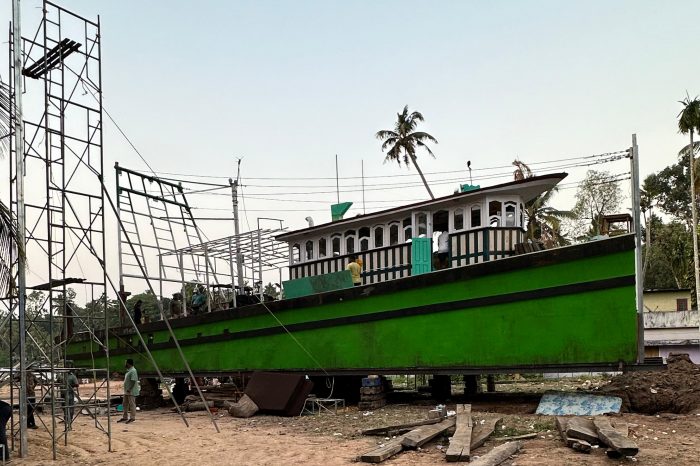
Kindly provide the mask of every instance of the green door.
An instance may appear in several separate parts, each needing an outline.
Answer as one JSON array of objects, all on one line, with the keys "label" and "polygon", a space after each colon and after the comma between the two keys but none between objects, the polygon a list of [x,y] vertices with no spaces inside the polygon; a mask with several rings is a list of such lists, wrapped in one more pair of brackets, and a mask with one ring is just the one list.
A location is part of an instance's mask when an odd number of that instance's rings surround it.
[{"label": "green door", "polygon": [[412,238],[411,253],[411,260],[412,264],[411,275],[416,275],[430,272],[432,269],[432,238]]}]

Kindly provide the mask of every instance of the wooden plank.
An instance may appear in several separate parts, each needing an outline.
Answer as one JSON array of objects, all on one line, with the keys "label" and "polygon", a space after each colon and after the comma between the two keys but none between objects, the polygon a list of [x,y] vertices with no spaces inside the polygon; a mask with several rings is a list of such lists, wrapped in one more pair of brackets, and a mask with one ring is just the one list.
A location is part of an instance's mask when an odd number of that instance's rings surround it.
[{"label": "wooden plank", "polygon": [[402,451],[403,447],[402,444],[403,436],[389,441],[384,444],[360,456],[360,461],[371,463],[379,463]]},{"label": "wooden plank", "polygon": [[593,421],[597,433],[601,442],[615,451],[624,456],[635,456],[639,451],[639,449],[635,442],[624,436],[613,428],[609,420],[598,418]]},{"label": "wooden plank", "polygon": [[522,442],[518,441],[513,442],[509,442],[496,447],[486,454],[471,462],[471,466],[497,466],[504,462],[511,456],[519,451],[522,447]]},{"label": "wooden plank", "polygon": [[442,418],[435,418],[433,419],[427,419],[419,421],[409,423],[387,426],[380,427],[378,428],[368,429],[361,431],[361,435],[385,435],[389,433],[398,432],[407,432],[413,428],[425,425],[437,424],[443,420]]},{"label": "wooden plank", "polygon": [[483,445],[491,434],[495,431],[496,424],[503,418],[500,417],[490,417],[492,418],[485,419],[483,424],[476,422],[472,430],[472,435],[470,445],[470,450],[473,450]]},{"label": "wooden plank", "polygon": [[584,440],[592,444],[598,444],[599,440],[597,432],[592,420],[582,417],[575,416],[568,419],[568,425],[566,431],[566,435],[571,438]]},{"label": "wooden plank", "polygon": [[519,436],[505,437],[498,437],[494,438],[494,440],[499,441],[504,441],[523,440],[527,440],[536,438],[539,435],[536,433],[527,433],[529,434],[517,435]]},{"label": "wooden plank", "polygon": [[555,417],[555,423],[560,435],[566,446],[580,452],[585,453],[590,453],[592,449],[592,445],[584,440],[579,439],[571,438],[566,435],[566,431],[568,427],[568,418],[564,417]]},{"label": "wooden plank", "polygon": [[469,461],[470,457],[470,451],[473,425],[471,415],[471,405],[467,404],[458,404],[456,407],[456,430],[450,441],[446,454],[446,458],[448,462],[465,461]]},{"label": "wooden plank", "polygon": [[415,429],[404,435],[401,443],[404,448],[409,448],[413,449],[418,448],[450,428],[455,425],[455,418],[446,419],[437,424],[422,426]]}]

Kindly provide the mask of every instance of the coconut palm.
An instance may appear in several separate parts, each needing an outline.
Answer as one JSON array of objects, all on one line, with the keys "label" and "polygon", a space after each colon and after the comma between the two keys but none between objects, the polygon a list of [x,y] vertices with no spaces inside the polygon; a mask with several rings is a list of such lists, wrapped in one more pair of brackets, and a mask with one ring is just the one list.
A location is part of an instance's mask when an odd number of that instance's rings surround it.
[{"label": "coconut palm", "polygon": [[511,164],[516,167],[513,173],[515,182],[524,179],[533,177],[534,175],[529,166],[516,158]]},{"label": "coconut palm", "polygon": [[564,219],[572,219],[576,218],[575,212],[567,211],[562,211],[547,205],[557,191],[555,187],[531,200],[525,204],[525,213],[527,217],[527,240],[540,241],[548,248],[567,245],[569,241],[561,232],[561,224]]},{"label": "coconut palm", "polygon": [[[0,200],[0,297],[6,296],[12,287],[11,260],[12,256],[17,253],[17,229],[10,208]],[[0,81],[0,158],[4,158],[5,155],[9,153],[10,127],[10,108],[9,87]]]},{"label": "coconut palm", "polygon": [[683,109],[678,116],[679,120],[678,123],[679,131],[683,134],[689,134],[690,138],[690,142],[686,149],[689,154],[690,178],[691,185],[690,192],[692,219],[692,227],[694,267],[696,302],[700,307],[700,268],[698,254],[697,221],[697,211],[695,181],[695,160],[694,155],[695,151],[694,136],[694,130],[700,132],[700,101],[697,97],[691,100],[688,94],[685,100],[678,102],[683,105]]},{"label": "coconut palm", "polygon": [[431,142],[437,144],[438,142],[433,136],[425,132],[420,131],[416,131],[419,122],[424,122],[424,117],[420,112],[414,111],[410,113],[407,104],[401,113],[397,113],[397,120],[393,130],[381,130],[376,133],[376,138],[382,141],[381,152],[388,151],[384,161],[396,161],[400,166],[402,161],[407,166],[414,165],[418,172],[431,198],[435,198],[417,162],[416,153],[416,149],[420,147],[425,149],[430,156],[435,157],[433,153],[425,142]]}]

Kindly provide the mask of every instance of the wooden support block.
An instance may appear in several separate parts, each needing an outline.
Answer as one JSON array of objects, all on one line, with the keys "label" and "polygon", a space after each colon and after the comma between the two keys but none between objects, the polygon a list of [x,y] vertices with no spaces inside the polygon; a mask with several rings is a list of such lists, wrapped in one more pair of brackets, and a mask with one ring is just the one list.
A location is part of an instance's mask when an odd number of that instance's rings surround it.
[{"label": "wooden support block", "polygon": [[479,423],[474,423],[474,428],[473,426],[470,446],[470,450],[473,450],[483,445],[491,434],[495,431],[496,424],[503,418],[499,417],[492,417],[485,420],[483,424]]},{"label": "wooden support block", "polygon": [[361,394],[360,396],[360,400],[370,402],[368,401],[385,400],[387,396],[383,393],[378,393],[374,394]]},{"label": "wooden support block", "polygon": [[402,451],[403,448],[402,443],[403,437],[401,437],[386,442],[386,443],[360,456],[360,461],[371,463],[379,463]]},{"label": "wooden support block", "polygon": [[639,449],[635,442],[628,438],[621,435],[621,433],[615,430],[607,419],[598,418],[593,421],[596,431],[601,442],[613,450],[624,456],[633,456],[638,453]]},{"label": "wooden support block", "polygon": [[382,386],[372,386],[370,387],[361,387],[360,390],[360,394],[363,395],[374,395],[385,392],[384,391]]},{"label": "wooden support block", "polygon": [[406,432],[416,427],[426,425],[437,424],[443,420],[439,418],[434,419],[429,419],[403,424],[382,427],[364,430],[362,431],[362,435],[385,435],[391,432]]},{"label": "wooden support block", "polygon": [[556,417],[555,423],[562,439],[567,447],[574,449],[576,451],[584,453],[590,453],[592,448],[591,444],[584,440],[579,439],[571,438],[566,435],[566,431],[568,427],[569,418],[563,417]]},{"label": "wooden support block", "polygon": [[473,426],[471,415],[471,405],[467,404],[458,404],[456,407],[456,429],[454,434],[450,441],[446,454],[446,458],[448,462],[465,461],[469,461]]},{"label": "wooden support block", "polygon": [[519,451],[522,447],[522,442],[518,441],[513,442],[509,442],[496,447],[486,454],[471,462],[471,466],[497,466],[504,462],[511,456]]},{"label": "wooden support block", "polygon": [[401,443],[404,448],[409,448],[413,449],[418,448],[442,433],[451,427],[455,425],[455,419],[446,419],[437,424],[422,426],[411,431],[404,435]]},{"label": "wooden support block", "polygon": [[566,431],[566,435],[570,438],[584,440],[592,444],[599,444],[599,438],[592,420],[582,417],[574,416],[568,419],[568,425]]}]

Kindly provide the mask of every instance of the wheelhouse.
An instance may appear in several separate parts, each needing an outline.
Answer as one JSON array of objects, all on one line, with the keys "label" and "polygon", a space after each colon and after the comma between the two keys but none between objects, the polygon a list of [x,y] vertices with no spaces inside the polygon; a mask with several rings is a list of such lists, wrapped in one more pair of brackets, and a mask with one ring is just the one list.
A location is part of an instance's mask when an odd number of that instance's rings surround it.
[{"label": "wheelhouse", "polygon": [[469,187],[463,192],[431,200],[340,220],[279,235],[276,239],[288,243],[290,280],[343,271],[354,253],[363,260],[362,281],[367,284],[406,277],[416,273],[418,260],[429,263],[419,270],[428,271],[446,267],[457,267],[509,257],[515,253],[515,245],[525,241],[526,225],[525,204],[540,194],[550,190],[565,177],[565,172],[520,180],[487,188]]}]

